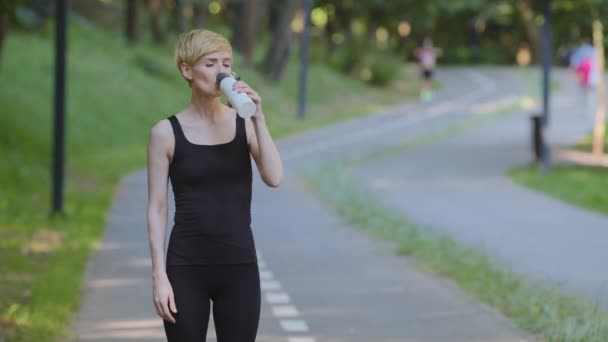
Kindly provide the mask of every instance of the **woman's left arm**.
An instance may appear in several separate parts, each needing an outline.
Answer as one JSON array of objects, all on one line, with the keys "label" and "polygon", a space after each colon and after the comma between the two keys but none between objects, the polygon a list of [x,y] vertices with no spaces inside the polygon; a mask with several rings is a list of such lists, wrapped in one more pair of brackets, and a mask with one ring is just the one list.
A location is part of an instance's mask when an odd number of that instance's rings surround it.
[{"label": "woman's left arm", "polygon": [[270,187],[277,187],[283,182],[283,167],[280,155],[267,127],[262,109],[262,101],[259,95],[254,91],[244,82],[240,81],[234,83],[234,88],[240,92],[245,92],[253,101],[256,105],[256,112],[251,118],[251,120],[245,120],[246,126],[247,137],[250,153],[255,161],[263,181]]}]

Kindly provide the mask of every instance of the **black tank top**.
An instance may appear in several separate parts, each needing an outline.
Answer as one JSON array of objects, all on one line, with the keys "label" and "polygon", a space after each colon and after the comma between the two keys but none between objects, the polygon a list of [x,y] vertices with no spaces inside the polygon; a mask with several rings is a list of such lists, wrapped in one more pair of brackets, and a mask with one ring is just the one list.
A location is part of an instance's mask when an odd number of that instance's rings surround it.
[{"label": "black tank top", "polygon": [[173,159],[169,167],[169,176],[173,188],[176,209],[167,254],[167,265],[200,265],[246,263],[257,261],[251,226],[252,169],[247,140],[244,120],[236,114],[236,134],[231,142],[215,145],[198,145],[187,140],[175,115],[169,117],[175,137],[175,147]]}]

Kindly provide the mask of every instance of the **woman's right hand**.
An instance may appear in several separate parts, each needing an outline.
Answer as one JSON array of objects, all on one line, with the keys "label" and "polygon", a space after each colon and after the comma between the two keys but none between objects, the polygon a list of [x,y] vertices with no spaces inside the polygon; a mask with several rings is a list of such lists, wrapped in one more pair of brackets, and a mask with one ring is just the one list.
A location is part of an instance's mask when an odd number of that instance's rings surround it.
[{"label": "woman's right hand", "polygon": [[156,311],[159,316],[165,320],[175,324],[175,320],[171,312],[177,313],[172,287],[165,273],[154,280],[153,287],[153,299]]}]

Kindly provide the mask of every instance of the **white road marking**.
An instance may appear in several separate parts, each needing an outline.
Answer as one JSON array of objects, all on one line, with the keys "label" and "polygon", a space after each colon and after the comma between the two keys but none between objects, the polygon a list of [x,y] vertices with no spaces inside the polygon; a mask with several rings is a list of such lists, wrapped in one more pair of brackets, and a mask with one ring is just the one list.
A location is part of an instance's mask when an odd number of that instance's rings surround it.
[{"label": "white road marking", "polygon": [[261,287],[262,291],[271,291],[280,290],[281,288],[281,286],[279,282],[275,280],[264,280],[266,281],[261,281]]},{"label": "white road marking", "polygon": [[288,294],[283,292],[268,292],[270,293],[266,293],[266,301],[271,304],[285,304],[290,302],[290,298]]},{"label": "white road marking", "polygon": [[288,341],[289,342],[315,342],[315,339],[311,337],[290,337]]},{"label": "white road marking", "polygon": [[273,277],[273,275],[271,271],[267,270],[262,270],[264,271],[260,271],[260,279],[263,280],[271,280]]},{"label": "white road marking", "polygon": [[[260,276],[261,280],[260,285],[261,290],[265,292],[266,300],[270,305],[274,316],[280,318],[291,318],[298,317],[300,314],[296,307],[292,305],[289,305],[290,299],[288,294],[284,292],[276,292],[281,289],[280,283],[276,280],[273,279],[272,271],[266,270],[260,270]],[[280,322],[281,327],[285,332],[292,333],[297,333],[308,332],[309,328],[305,320],[299,319],[281,319]],[[293,336],[289,336],[289,342],[314,342],[314,339],[309,337]],[[264,263],[260,259],[259,263]]]},{"label": "white road marking", "polygon": [[297,333],[308,332],[309,330],[307,323],[303,320],[281,320],[280,323],[282,328],[286,331],[292,333]]},{"label": "white road marking", "polygon": [[295,306],[289,305],[277,305],[272,307],[273,314],[278,317],[295,317],[299,316],[299,313]]}]

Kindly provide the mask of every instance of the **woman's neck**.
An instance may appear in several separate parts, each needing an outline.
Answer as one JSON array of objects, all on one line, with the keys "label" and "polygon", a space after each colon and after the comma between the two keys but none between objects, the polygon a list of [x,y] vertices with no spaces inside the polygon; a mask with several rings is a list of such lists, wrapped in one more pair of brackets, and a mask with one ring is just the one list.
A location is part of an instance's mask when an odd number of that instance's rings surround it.
[{"label": "woman's neck", "polygon": [[193,90],[193,92],[190,104],[186,111],[195,116],[201,120],[213,123],[219,122],[221,117],[223,113],[223,107],[224,107],[220,101],[220,97],[211,96],[207,96],[196,94]]}]

